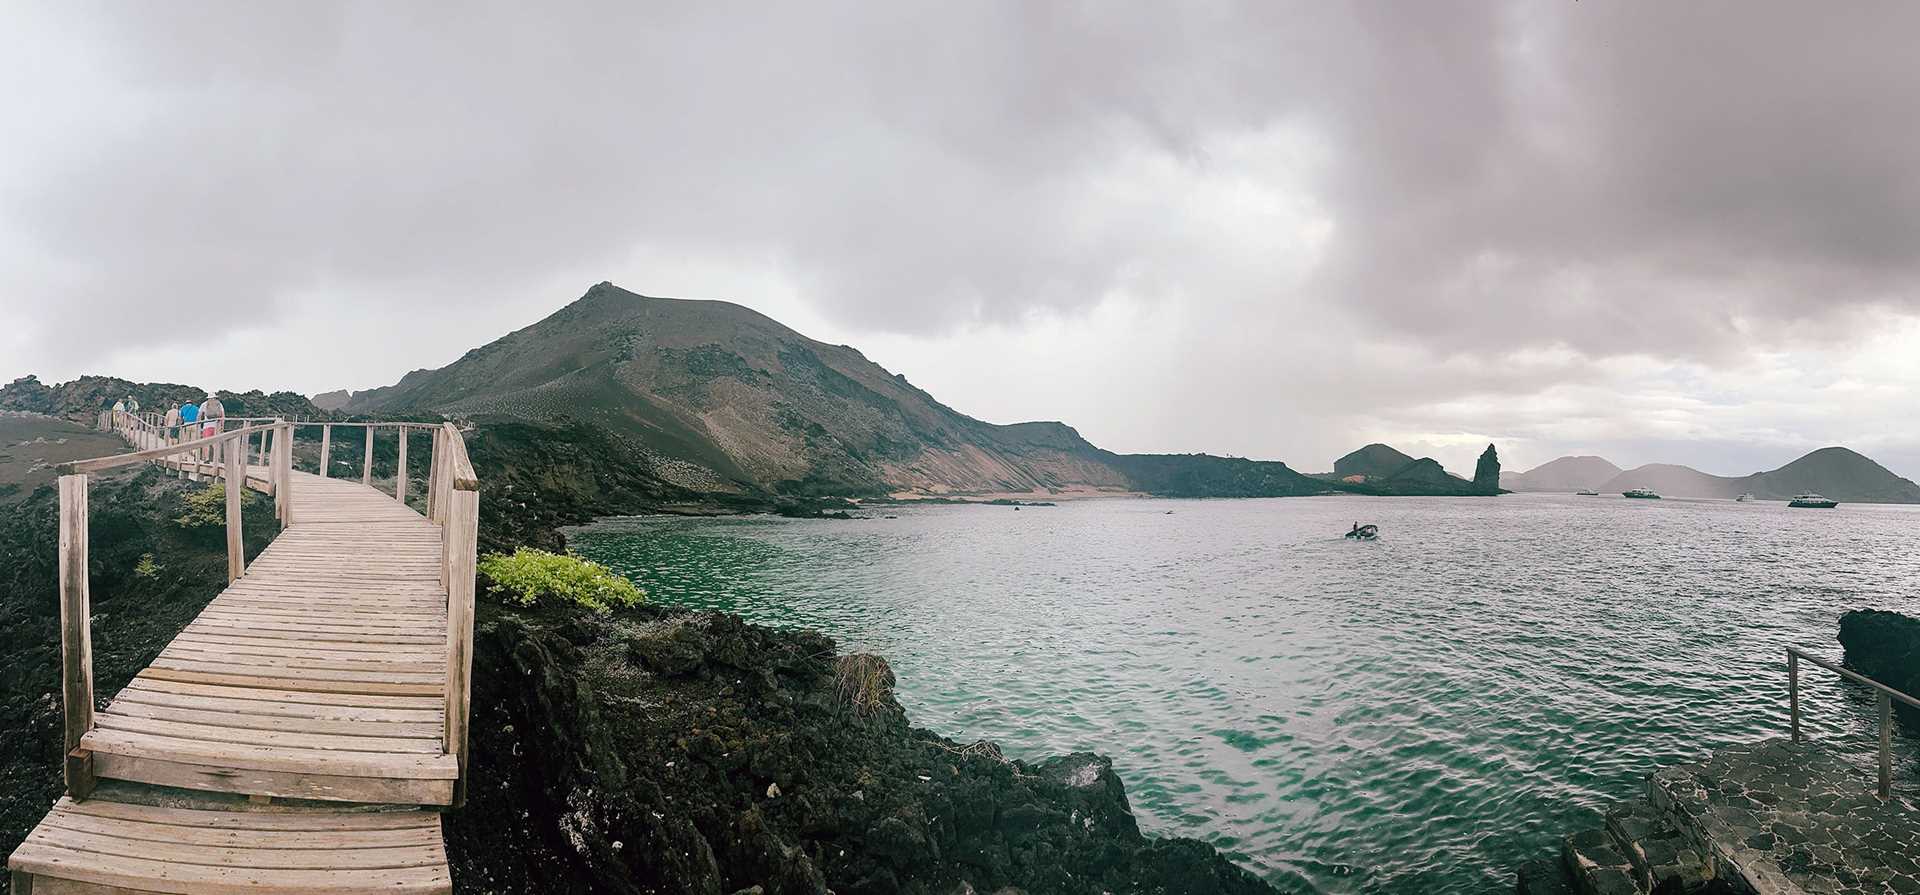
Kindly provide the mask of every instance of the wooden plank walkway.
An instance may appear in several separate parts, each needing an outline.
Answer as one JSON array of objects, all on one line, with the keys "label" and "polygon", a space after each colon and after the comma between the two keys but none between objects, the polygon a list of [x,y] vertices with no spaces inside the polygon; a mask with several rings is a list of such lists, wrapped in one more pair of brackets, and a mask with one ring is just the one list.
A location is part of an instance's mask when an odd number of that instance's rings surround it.
[{"label": "wooden plank walkway", "polygon": [[367,485],[293,471],[293,523],[99,714],[81,745],[94,753],[96,776],[178,787],[282,797],[380,803],[450,804],[459,767],[442,747],[446,677],[446,590],[439,582],[442,542],[440,527]]},{"label": "wooden plank walkway", "polygon": [[[8,861],[16,895],[171,893],[442,893],[451,891],[438,811],[458,800],[466,709],[464,678],[449,687],[449,643],[467,650],[449,626],[448,527],[425,516],[364,483],[294,471],[288,458],[244,468],[248,487],[283,487],[287,516],[280,534],[159,655],[83,727],[69,779],[74,798],[63,798]],[[248,797],[218,810],[85,799],[97,778],[160,792],[186,790]],[[457,473],[435,456],[435,499],[448,501]],[[159,459],[164,466],[210,478],[225,474],[218,466]]]}]

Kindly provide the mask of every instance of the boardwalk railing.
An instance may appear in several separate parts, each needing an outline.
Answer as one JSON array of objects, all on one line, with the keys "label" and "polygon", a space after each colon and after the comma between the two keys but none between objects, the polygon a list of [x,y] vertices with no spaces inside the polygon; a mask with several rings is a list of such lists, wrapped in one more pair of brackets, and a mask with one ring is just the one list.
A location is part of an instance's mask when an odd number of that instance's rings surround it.
[{"label": "boardwalk railing", "polygon": [[[228,584],[243,576],[245,563],[242,529],[241,489],[248,484],[242,452],[248,438],[286,425],[282,423],[243,427],[209,437],[186,440],[109,457],[69,462],[58,467],[59,513],[58,536],[66,786],[76,798],[85,798],[94,786],[91,755],[81,749],[81,738],[93,728],[94,692],[90,629],[91,623],[88,561],[89,475],[123,466],[148,462],[168,462],[179,456],[191,457],[196,470],[213,470],[226,484],[225,516]],[[137,444],[147,442],[150,435],[131,414],[116,414],[115,426]],[[284,479],[275,475],[269,488],[285,496]],[[220,455],[224,462],[218,467],[201,462],[203,456]]]},{"label": "boardwalk railing", "polygon": [[[464,802],[469,738],[468,731],[479,486],[460,429],[450,422],[308,423],[275,418],[229,417],[168,426],[158,415],[108,411],[100,414],[100,427],[124,435],[138,450],[114,456],[73,462],[59,466],[59,543],[66,770],[68,788],[75,798],[85,798],[94,786],[92,758],[80,741],[93,728],[94,698],[91,652],[88,565],[88,474],[139,463],[156,462],[187,475],[221,479],[225,484],[229,585],[246,574],[240,488],[251,487],[274,495],[277,519],[283,526],[295,523],[294,446],[296,428],[317,426],[322,428],[321,477],[329,476],[333,427],[364,427],[367,440],[360,480],[371,486],[374,433],[388,427],[398,432],[398,467],[393,499],[405,506],[408,488],[407,434],[431,431],[433,447],[426,487],[427,519],[441,528],[440,580],[447,590],[447,664],[443,750],[459,763],[453,804]],[[264,470],[261,476],[250,472],[255,464]],[[210,426],[216,434],[197,438]]]},{"label": "boardwalk railing", "polygon": [[[437,473],[444,459],[442,441],[444,428],[451,427],[449,423],[389,422],[295,422],[295,428],[321,429],[320,457],[317,472],[322,477],[333,477],[333,429],[363,429],[363,454],[360,466],[361,484],[373,485],[374,449],[377,435],[382,430],[392,430],[396,443],[395,499],[405,504],[410,494],[410,472],[407,460],[410,434],[431,432],[434,438],[431,462],[434,472],[429,473],[428,516],[436,522],[444,522],[444,517],[436,512],[435,499],[446,497],[434,489]],[[459,448],[464,457],[464,442]]]},{"label": "boardwalk railing", "polygon": [[1878,776],[1878,794],[1883,800],[1891,798],[1891,772],[1892,702],[1896,699],[1920,710],[1920,699],[1853,671],[1817,657],[1795,647],[1787,647],[1791,737],[1795,743],[1803,740],[1799,691],[1799,662],[1803,660],[1875,689],[1879,715]]}]

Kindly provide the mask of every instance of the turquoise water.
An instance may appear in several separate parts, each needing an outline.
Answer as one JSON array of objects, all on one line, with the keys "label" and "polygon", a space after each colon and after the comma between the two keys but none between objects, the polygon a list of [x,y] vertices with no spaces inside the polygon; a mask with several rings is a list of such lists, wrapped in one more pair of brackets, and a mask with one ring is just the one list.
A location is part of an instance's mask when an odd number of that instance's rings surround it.
[{"label": "turquoise water", "polygon": [[[1784,645],[1805,645],[1837,658],[1836,619],[1849,607],[1920,611],[1920,507],[1844,506],[1835,511],[1787,510],[1783,504],[1515,495],[1494,499],[1332,497],[1233,501],[1105,500],[1041,508],[958,506],[888,509],[857,521],[645,517],[604,521],[570,534],[576,550],[636,579],[659,602],[734,611],[761,623],[819,628],[850,649],[888,656],[913,721],[957,740],[992,739],[1024,759],[1084,748],[1113,755],[1145,830],[1208,839],[1286,891],[1433,893],[1509,891],[1519,863],[1553,854],[1560,834],[1597,825],[1605,804],[1637,795],[1653,768],[1785,731]],[[1816,671],[1804,702],[1813,736],[1847,743],[1863,763],[1872,760],[1871,698]],[[1355,520],[1381,524],[1382,541],[1359,544],[1339,537]],[[1897,779],[1920,779],[1910,740]]]}]

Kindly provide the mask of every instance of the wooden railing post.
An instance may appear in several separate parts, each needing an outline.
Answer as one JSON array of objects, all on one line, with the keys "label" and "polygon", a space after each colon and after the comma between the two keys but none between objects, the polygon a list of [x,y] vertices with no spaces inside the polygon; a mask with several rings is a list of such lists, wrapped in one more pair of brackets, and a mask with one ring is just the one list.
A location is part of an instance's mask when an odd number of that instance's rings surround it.
[{"label": "wooden railing post", "polygon": [[395,499],[404,505],[406,500],[408,481],[407,464],[408,429],[405,424],[397,425],[398,438],[398,445],[395,494]]},{"label": "wooden railing post", "polygon": [[322,429],[321,455],[319,465],[319,475],[323,478],[329,477],[331,450],[331,424],[323,424]]},{"label": "wooden railing post", "polygon": [[246,487],[246,465],[243,458],[246,453],[244,441],[249,437],[243,434],[234,438],[234,449],[228,451],[225,469],[226,486],[225,495],[227,563],[229,585],[244,575],[245,564],[242,519],[242,505],[243,493]]},{"label": "wooden railing post", "polygon": [[362,484],[370,486],[372,477],[375,427],[371,424],[367,424],[363,429],[365,436],[364,454],[362,478]]},{"label": "wooden railing post", "polygon": [[433,505],[440,500],[440,428],[434,428],[432,443],[426,454],[426,521],[433,522],[440,520],[440,511]]},{"label": "wooden railing post", "polygon": [[292,483],[293,427],[290,422],[280,421],[274,431],[275,455],[273,459],[273,468],[277,476],[277,483],[273,489],[279,511],[279,521],[283,526],[291,523],[294,501]]},{"label": "wooden railing post", "polygon": [[85,799],[94,789],[92,754],[81,749],[81,739],[94,725],[94,701],[90,630],[90,603],[88,561],[88,477],[84,474],[61,475],[58,481],[60,514],[58,536],[64,730],[65,782],[74,799]]},{"label": "wooden railing post", "polygon": [[478,494],[476,490],[450,488],[443,541],[447,546],[444,563],[446,571],[448,599],[448,667],[445,709],[445,750],[456,757],[459,775],[455,785],[454,807],[463,806],[467,789],[469,700],[472,657],[474,592],[476,570]]}]

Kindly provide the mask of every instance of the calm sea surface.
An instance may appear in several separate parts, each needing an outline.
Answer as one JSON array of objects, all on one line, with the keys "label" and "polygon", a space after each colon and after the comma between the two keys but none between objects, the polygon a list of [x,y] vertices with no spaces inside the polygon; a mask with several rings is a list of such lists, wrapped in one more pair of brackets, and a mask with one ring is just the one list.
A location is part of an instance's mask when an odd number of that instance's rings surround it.
[{"label": "calm sea surface", "polygon": [[[1831,511],[1789,510],[1783,504],[1515,495],[1494,499],[1332,497],[1231,501],[1107,500],[1040,508],[953,506],[880,510],[864,521],[641,518],[607,520],[571,533],[575,549],[641,582],[656,602],[733,611],[765,624],[819,628],[852,649],[888,656],[913,721],[956,740],[993,739],[1018,758],[1089,749],[1113,755],[1145,830],[1208,839],[1286,891],[1438,893],[1509,891],[1518,864],[1554,854],[1560,834],[1596,825],[1607,803],[1636,796],[1652,769],[1786,729],[1784,645],[1805,645],[1837,658],[1836,619],[1856,606],[1920,612],[1920,508],[1853,505]],[[1815,670],[1805,704],[1814,736],[1846,743],[1864,764],[1872,759],[1872,700]],[[1896,780],[1920,780],[1919,746],[1905,738]],[[1353,521],[1380,523],[1382,540],[1363,544],[1340,537]]]}]

